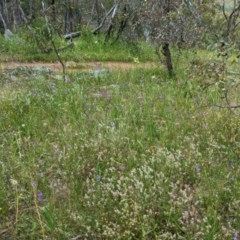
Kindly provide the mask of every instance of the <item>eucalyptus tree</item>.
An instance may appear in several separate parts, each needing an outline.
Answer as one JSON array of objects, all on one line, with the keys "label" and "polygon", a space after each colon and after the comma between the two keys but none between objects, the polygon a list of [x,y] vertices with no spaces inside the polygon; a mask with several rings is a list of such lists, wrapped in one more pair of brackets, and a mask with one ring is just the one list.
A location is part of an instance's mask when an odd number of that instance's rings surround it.
[{"label": "eucalyptus tree", "polygon": [[160,55],[160,49],[165,58],[169,75],[173,75],[173,67],[170,46],[173,45],[180,47],[184,46],[189,47],[195,44],[198,40],[202,39],[206,30],[205,14],[210,8],[210,4],[214,5],[214,1],[210,1],[190,0],[148,0],[142,2],[138,7],[140,10],[138,16],[138,21],[143,28],[148,40],[156,45],[156,53]]}]

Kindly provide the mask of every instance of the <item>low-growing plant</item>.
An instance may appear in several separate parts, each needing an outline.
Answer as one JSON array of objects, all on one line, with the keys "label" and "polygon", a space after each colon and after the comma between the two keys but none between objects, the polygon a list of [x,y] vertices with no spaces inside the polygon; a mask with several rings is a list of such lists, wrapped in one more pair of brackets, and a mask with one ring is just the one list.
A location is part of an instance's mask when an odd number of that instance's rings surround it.
[{"label": "low-growing plant", "polygon": [[[1,87],[0,120],[1,137],[0,142],[0,179],[0,231],[1,237],[17,239],[125,239],[230,239],[238,235],[239,227],[239,158],[239,119],[236,114],[227,114],[228,110],[212,107],[221,101],[221,95],[214,92],[198,89],[198,82],[192,81],[191,97],[186,97],[186,82],[189,76],[179,72],[181,78],[169,81],[167,72],[159,68],[139,69],[121,72],[112,72],[102,77],[96,77],[85,74],[80,77],[74,73],[70,76],[73,81],[69,84],[59,80],[54,74],[34,74],[16,75],[17,80],[11,82],[7,76]],[[213,104],[207,106],[210,97]]]}]

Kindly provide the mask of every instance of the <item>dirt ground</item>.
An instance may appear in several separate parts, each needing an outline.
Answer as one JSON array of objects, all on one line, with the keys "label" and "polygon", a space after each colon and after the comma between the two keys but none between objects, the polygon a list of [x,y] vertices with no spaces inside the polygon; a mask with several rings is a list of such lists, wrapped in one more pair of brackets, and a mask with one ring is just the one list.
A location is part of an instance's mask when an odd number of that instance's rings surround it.
[{"label": "dirt ground", "polygon": [[[85,62],[87,63],[82,62],[78,63],[79,62],[66,62],[65,64],[66,70],[70,72],[79,71],[84,71],[97,69],[106,68],[112,71],[117,70],[126,70],[136,68],[149,68],[157,66],[157,63],[151,62],[140,63],[122,62],[99,62],[95,61],[97,62]],[[20,66],[33,67],[45,67],[50,69],[56,72],[58,72],[62,71],[62,67],[60,63],[55,62],[51,63],[41,62],[29,62],[25,63],[21,62],[2,62],[4,63],[0,63],[0,71],[2,71],[7,68],[15,68]]]}]

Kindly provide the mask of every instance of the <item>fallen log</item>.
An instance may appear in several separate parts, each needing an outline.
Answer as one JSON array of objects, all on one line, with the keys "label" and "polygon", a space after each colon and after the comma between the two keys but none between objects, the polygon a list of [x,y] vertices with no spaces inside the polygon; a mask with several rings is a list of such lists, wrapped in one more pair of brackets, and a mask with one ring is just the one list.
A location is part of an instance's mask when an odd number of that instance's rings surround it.
[{"label": "fallen log", "polygon": [[81,33],[79,30],[78,32],[74,32],[67,34],[63,35],[63,38],[66,40],[72,40],[72,39],[80,36],[81,34]]}]

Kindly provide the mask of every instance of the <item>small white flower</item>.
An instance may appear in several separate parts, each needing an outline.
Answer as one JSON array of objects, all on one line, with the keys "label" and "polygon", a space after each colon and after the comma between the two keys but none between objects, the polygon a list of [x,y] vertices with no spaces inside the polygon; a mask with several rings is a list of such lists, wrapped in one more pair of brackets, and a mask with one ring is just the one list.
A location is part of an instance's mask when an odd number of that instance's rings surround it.
[{"label": "small white flower", "polygon": [[10,181],[13,186],[17,186],[18,185],[18,181],[14,179],[10,179]]}]

